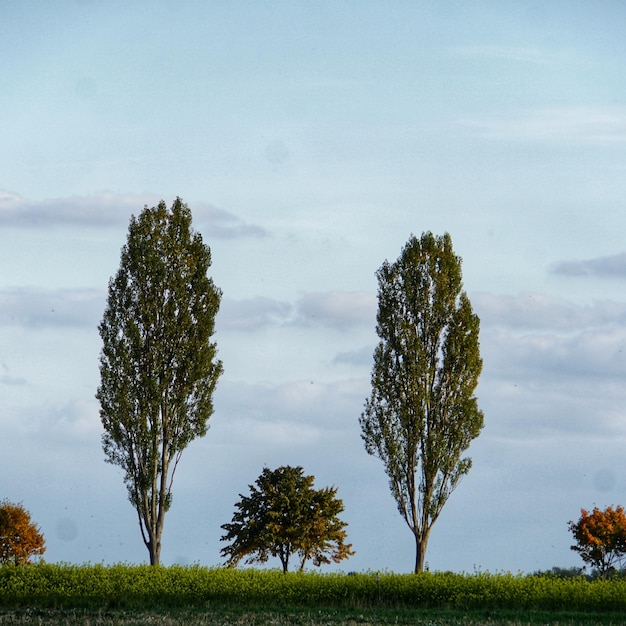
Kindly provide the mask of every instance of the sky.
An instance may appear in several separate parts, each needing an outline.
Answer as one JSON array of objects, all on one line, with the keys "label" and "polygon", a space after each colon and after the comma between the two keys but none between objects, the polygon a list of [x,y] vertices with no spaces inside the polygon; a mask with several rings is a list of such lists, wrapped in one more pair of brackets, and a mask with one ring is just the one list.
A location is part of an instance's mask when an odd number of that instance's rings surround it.
[{"label": "sky", "polygon": [[385,260],[394,261],[412,234],[449,232],[462,263],[464,287],[481,322],[482,375],[476,392],[486,426],[467,451],[474,465],[447,502],[431,534],[426,560],[430,570],[527,572],[582,565],[566,525],[585,509],[626,503],[626,133],[626,5],[622,2],[393,1],[150,1],[125,2],[0,0],[0,451],[0,498],[22,503],[45,534],[47,562],[142,563],[149,559],[119,468],[105,463],[96,393],[101,340],[96,329],[104,311],[108,281],[117,271],[131,216],[156,203],[182,197],[212,254],[211,277],[224,293],[214,336],[224,367],[207,436],[191,443],[178,466],[163,538],[162,562],[220,566],[221,525],[231,521],[235,503],[266,467],[300,464],[320,488],[334,484],[346,507],[342,515],[355,556],[324,571],[413,570],[414,541],[391,496],[382,462],[366,453],[357,423],[369,392],[375,333],[377,270]]}]

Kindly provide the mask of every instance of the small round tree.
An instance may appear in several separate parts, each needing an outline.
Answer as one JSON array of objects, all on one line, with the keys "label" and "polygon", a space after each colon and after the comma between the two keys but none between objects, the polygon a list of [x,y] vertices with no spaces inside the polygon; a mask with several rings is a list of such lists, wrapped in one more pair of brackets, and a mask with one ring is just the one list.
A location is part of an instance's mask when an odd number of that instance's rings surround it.
[{"label": "small round tree", "polygon": [[569,529],[573,534],[576,544],[570,548],[579,553],[585,563],[597,568],[601,578],[606,579],[607,575],[620,561],[622,557],[626,552],[626,514],[622,506],[618,506],[614,509],[608,506],[603,512],[595,506],[592,513],[581,508],[581,518],[576,522],[570,521],[568,525]]},{"label": "small round tree", "polygon": [[235,504],[236,510],[231,523],[222,525],[227,532],[220,540],[233,542],[221,551],[222,556],[227,557],[227,565],[235,566],[246,557],[246,563],[266,562],[270,556],[279,558],[284,572],[288,571],[290,557],[297,553],[302,571],[307,560],[311,559],[316,566],[340,561],[354,554],[351,544],[346,544],[345,524],[337,517],[344,509],[343,502],[336,497],[337,488],[313,489],[314,476],[304,476],[302,467],[284,466],[272,471],[265,468],[255,484],[250,486],[250,496],[240,495],[241,501]]},{"label": "small round tree", "polygon": [[14,504],[5,499],[0,502],[0,564],[9,563],[14,563],[15,565],[30,564],[32,557],[42,555],[45,551],[45,542],[40,530],[31,520],[30,515],[21,504]]}]

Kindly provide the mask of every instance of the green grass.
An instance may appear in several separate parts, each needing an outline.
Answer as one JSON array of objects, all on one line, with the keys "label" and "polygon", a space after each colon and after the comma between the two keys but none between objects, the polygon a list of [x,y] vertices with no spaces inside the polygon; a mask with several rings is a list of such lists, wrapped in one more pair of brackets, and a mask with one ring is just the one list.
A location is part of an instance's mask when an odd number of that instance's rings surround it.
[{"label": "green grass", "polygon": [[622,624],[626,622],[626,580],[590,581],[583,578],[478,573],[474,574],[426,573],[418,575],[368,572],[357,574],[283,573],[273,570],[179,567],[74,565],[41,563],[33,566],[0,566],[0,624],[178,624],[337,624],[354,626],[361,624],[483,625],[562,624]]}]

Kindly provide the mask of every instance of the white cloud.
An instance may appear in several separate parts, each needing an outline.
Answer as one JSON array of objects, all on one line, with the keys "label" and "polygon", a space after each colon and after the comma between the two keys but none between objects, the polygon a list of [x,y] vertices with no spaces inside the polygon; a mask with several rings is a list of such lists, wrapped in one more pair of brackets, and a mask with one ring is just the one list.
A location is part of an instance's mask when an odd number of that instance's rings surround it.
[{"label": "white cloud", "polygon": [[481,319],[481,349],[486,367],[491,367],[495,376],[518,376],[523,373],[530,377],[546,377],[552,381],[566,378],[573,382],[582,378],[595,383],[601,377],[610,380],[626,375],[626,303],[606,300],[589,305],[576,303],[536,293],[525,293],[514,296],[499,296],[479,292],[472,297],[475,309]]},{"label": "white cloud", "polygon": [[588,259],[578,260],[562,261],[558,263],[553,267],[552,271],[556,274],[568,276],[589,276],[621,279],[626,278],[626,252],[623,253]]},{"label": "white cloud", "polygon": [[106,295],[105,290],[89,289],[58,289],[54,290],[31,287],[16,288],[0,290],[0,326],[17,326],[31,328],[58,327],[79,327],[92,329],[96,328],[104,310]]},{"label": "white cloud", "polygon": [[0,326],[19,326],[32,328],[55,327],[81,327],[96,328],[105,306],[106,292],[102,290],[90,289],[62,289],[50,290],[42,288],[28,287],[5,289],[0,291]]},{"label": "white cloud", "polygon": [[[53,198],[40,201],[32,201],[12,192],[0,190],[0,225],[19,228],[81,227],[86,228],[123,228],[128,225],[131,215],[138,215],[145,206],[156,206],[161,199],[154,194],[117,194],[105,192],[88,196],[73,196],[65,198]],[[205,235],[226,239],[245,237],[263,237],[268,234],[262,227],[244,222],[232,213],[204,203],[190,207],[194,220],[194,227]],[[198,228],[198,223],[202,223],[202,228]]]},{"label": "white cloud", "polygon": [[232,239],[252,237],[255,238],[262,238],[268,236],[268,232],[263,228],[255,224],[251,224],[243,221],[231,213],[208,205],[198,205],[196,209],[190,206],[194,218],[194,222],[196,230],[201,231],[205,237],[214,237],[220,239]]},{"label": "white cloud", "polygon": [[218,329],[246,331],[254,331],[269,325],[283,324],[290,318],[293,308],[291,304],[266,297],[258,296],[253,298],[242,300],[237,300],[226,298],[222,300],[216,323]]},{"label": "white cloud", "polygon": [[375,327],[376,296],[368,292],[346,291],[318,292],[304,293],[295,304],[266,297],[258,296],[249,299],[239,300],[224,298],[218,316],[218,327],[227,330],[253,331],[268,326],[315,326],[343,330],[364,326]]},{"label": "white cloud", "polygon": [[11,373],[11,369],[5,362],[1,363],[4,374],[0,376],[0,385],[4,385],[10,387],[19,387],[24,386],[28,384],[25,378],[17,376],[13,376]]},{"label": "white cloud", "polygon": [[553,51],[540,48],[532,47],[511,46],[490,44],[477,45],[457,46],[451,47],[447,50],[452,56],[457,57],[473,59],[490,59],[515,62],[520,63],[529,63],[542,65],[553,64],[563,61],[563,55]]},{"label": "white cloud", "polygon": [[[283,421],[306,422],[332,428],[342,428],[338,416],[354,413],[356,406],[356,414],[360,414],[360,409],[368,390],[368,379],[341,379],[334,382],[325,383],[308,380],[294,380],[276,384],[249,383],[224,380],[220,382],[216,397],[216,406],[230,415],[236,420],[238,415],[246,414],[262,420],[270,421]],[[331,405],[334,409],[329,412]]]},{"label": "white cloud", "polygon": [[297,303],[298,322],[307,325],[320,325],[343,330],[357,326],[374,326],[377,301],[374,293],[358,291],[330,291],[304,294]]},{"label": "white cloud", "polygon": [[472,295],[472,301],[481,320],[481,354],[484,366],[477,395],[486,417],[486,428],[499,437],[509,440],[550,441],[560,446],[566,440],[582,439],[607,440],[626,439],[626,389],[623,384],[626,374],[626,303],[606,300],[588,305],[535,293],[524,293],[514,296],[480,293]]},{"label": "white cloud", "polygon": [[310,424],[286,420],[273,421],[248,419],[243,418],[234,423],[231,428],[231,433],[244,445],[248,442],[254,442],[255,446],[263,446],[266,451],[270,448],[298,447],[319,445],[324,438],[323,432],[318,428]]},{"label": "white cloud", "polygon": [[75,196],[64,198],[55,198],[38,201],[31,201],[19,195],[4,190],[0,194],[0,225],[25,228],[40,228],[73,226],[92,227],[96,228],[122,226],[127,224],[132,213],[138,214],[145,204],[151,204],[158,201],[157,197],[115,194],[106,192],[89,196]]},{"label": "white cloud", "polygon": [[23,445],[27,440],[52,443],[64,445],[79,444],[93,445],[98,443],[102,432],[97,401],[93,399],[73,399],[63,403],[34,404],[20,409],[10,410],[1,418],[2,428],[7,441],[19,442]]},{"label": "white cloud", "polygon": [[352,365],[358,367],[371,367],[373,361],[374,345],[370,346],[368,345],[356,350],[341,352],[335,355],[333,362],[337,364],[343,364]]},{"label": "white cloud", "polygon": [[583,305],[541,293],[526,292],[515,295],[499,295],[482,292],[472,293],[472,303],[484,326],[502,326],[514,329],[550,329],[563,332],[592,327],[614,325],[621,327],[626,326],[626,303],[609,300],[597,301],[590,305]]},{"label": "white cloud", "polygon": [[537,380],[542,377],[553,382],[562,379],[568,379],[572,385],[579,385],[581,379],[586,381],[587,385],[598,385],[601,379],[609,380],[622,379],[626,374],[626,328],[602,329],[580,331],[571,335],[563,335],[553,332],[518,334],[505,331],[481,333],[481,347],[484,361],[489,362],[494,369],[493,376],[516,376],[520,374]]},{"label": "white cloud", "polygon": [[487,139],[525,142],[548,141],[557,141],[567,143],[609,144],[626,142],[626,107],[616,106],[577,106],[573,107],[551,108],[529,110],[515,115],[505,115],[461,120],[461,123]]}]

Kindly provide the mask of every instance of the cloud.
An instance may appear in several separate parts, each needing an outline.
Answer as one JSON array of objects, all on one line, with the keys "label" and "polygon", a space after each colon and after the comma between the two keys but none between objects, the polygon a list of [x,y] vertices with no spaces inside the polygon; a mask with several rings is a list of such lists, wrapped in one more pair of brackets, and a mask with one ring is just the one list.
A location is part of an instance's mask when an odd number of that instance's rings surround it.
[{"label": "cloud", "polygon": [[2,416],[1,422],[7,441],[14,439],[23,445],[26,438],[46,442],[56,442],[93,444],[99,442],[102,430],[99,415],[99,408],[96,399],[73,399],[64,403],[36,404],[9,413]]},{"label": "cloud", "polygon": [[195,228],[205,236],[223,239],[233,239],[250,237],[255,238],[263,238],[269,235],[268,231],[257,225],[244,222],[231,213],[214,207],[210,205],[199,204],[197,208],[191,207],[194,218]]},{"label": "cloud", "polygon": [[22,377],[16,377],[11,375],[11,369],[5,362],[1,363],[4,374],[0,376],[0,385],[4,385],[10,387],[19,387],[24,386],[28,384],[26,379]]},{"label": "cloud", "polygon": [[590,305],[582,305],[543,294],[527,292],[516,295],[501,295],[479,292],[472,295],[472,302],[475,310],[481,319],[482,325],[501,326],[511,329],[548,329],[564,332],[602,326],[615,326],[626,327],[626,303],[608,300],[598,301]]},{"label": "cloud", "polygon": [[8,375],[0,376],[0,384],[8,386],[23,386],[27,384],[26,378],[18,377],[12,377]]},{"label": "cloud", "polygon": [[235,330],[250,331],[269,326],[316,326],[341,330],[363,326],[373,327],[375,323],[376,296],[367,292],[330,291],[305,293],[294,304],[260,296],[243,300],[224,299],[218,315],[219,327],[226,330]]},{"label": "cloud", "polygon": [[506,441],[531,442],[596,441],[626,439],[626,389],[623,384],[626,373],[626,303],[606,300],[587,304],[581,304],[537,293],[522,293],[514,296],[479,293],[471,295],[474,307],[481,320],[481,355],[483,359],[483,371],[477,392],[486,420],[485,428],[492,436]]},{"label": "cloud", "polygon": [[[478,393],[491,435],[509,440],[557,440],[566,437],[588,437],[605,438],[626,437],[626,417],[620,409],[626,405],[626,389],[623,384],[626,373],[626,303],[606,301],[586,305],[535,293],[514,295],[472,294],[473,304],[482,321],[480,342],[484,366]],[[335,429],[338,417],[345,424],[357,418],[369,393],[369,377],[374,344],[337,353],[331,362],[364,368],[357,379],[330,385],[311,380],[292,381],[281,384],[246,384],[223,382],[215,412],[230,421],[237,434],[253,447],[255,440],[274,440],[287,447],[290,437],[294,446],[321,440],[318,430]],[[346,302],[334,292],[306,294],[297,304],[307,311],[315,311],[320,303]],[[284,317],[279,323],[286,327],[295,325],[290,308],[271,301],[266,304],[268,310]],[[323,325],[341,330],[345,323],[342,307],[339,314],[319,315]],[[272,323],[270,314],[262,313],[260,323]],[[296,315],[304,314],[299,307]]]},{"label": "cloud", "polygon": [[615,377],[609,380],[599,376],[588,377],[574,374],[570,371],[552,372],[545,368],[533,367],[540,361],[536,358],[525,361],[518,355],[511,356],[508,369],[496,372],[496,363],[490,363],[485,369],[477,392],[479,404],[485,415],[485,431],[491,437],[514,442],[535,441],[551,442],[556,447],[563,446],[566,441],[586,440],[589,445],[594,442],[626,440],[626,413],[623,409],[626,395]]},{"label": "cloud", "polygon": [[358,367],[372,367],[373,361],[374,345],[368,345],[356,350],[347,351],[338,353],[333,359],[333,363],[350,365]]},{"label": "cloud", "polygon": [[319,325],[342,330],[357,326],[374,326],[377,301],[374,293],[355,291],[330,291],[328,292],[315,292],[304,294],[297,303],[297,322],[306,325]]},{"label": "cloud", "polygon": [[75,226],[92,228],[126,226],[131,214],[140,212],[145,204],[151,204],[159,200],[153,197],[104,193],[98,195],[48,199],[40,201],[31,201],[17,194],[0,190],[0,225],[23,228],[41,228]]},{"label": "cloud", "polygon": [[615,106],[596,107],[578,106],[569,107],[529,110],[515,116],[511,115],[478,119],[466,119],[461,122],[464,126],[471,128],[487,139],[498,140],[531,142],[540,141],[559,141],[567,143],[582,143],[605,144],[626,142],[626,107]]},{"label": "cloud", "polygon": [[590,276],[606,278],[626,278],[626,252],[618,254],[581,260],[563,261],[555,265],[552,269],[552,273],[568,276]]},{"label": "cloud", "polygon": [[235,382],[226,380],[221,381],[216,396],[216,415],[225,420],[239,432],[239,437],[256,446],[257,436],[248,427],[254,423],[263,428],[277,428],[281,433],[292,432],[297,443],[297,432],[335,431],[344,429],[347,422],[357,419],[368,391],[369,380],[365,379],[343,379],[331,382],[325,382],[306,380],[295,380],[277,384]]},{"label": "cloud", "polygon": [[564,336],[557,333],[532,333],[520,335],[500,330],[483,333],[481,337],[481,350],[486,369],[490,370],[491,376],[513,380],[521,378],[532,380],[535,385],[544,380],[553,382],[565,380],[574,385],[584,384],[596,387],[602,381],[611,384],[626,377],[626,327],[617,329],[600,329],[580,331],[570,336]]},{"label": "cloud", "polygon": [[[226,298],[222,301],[216,322],[219,330],[250,332],[272,326],[309,326],[313,325],[342,330],[363,325],[373,326],[375,322],[375,296],[364,292],[343,292],[335,291],[304,294],[295,304],[262,296],[241,300]],[[48,289],[36,287],[0,288],[0,326],[16,326],[32,328],[55,327],[96,327],[101,319],[106,303],[106,290],[82,288],[78,289]]]},{"label": "cloud", "polygon": [[457,46],[451,47],[447,50],[452,56],[468,58],[489,59],[544,65],[557,63],[562,61],[562,55],[546,50],[539,48],[497,45],[473,45],[469,46]]},{"label": "cloud", "polygon": [[[161,199],[153,194],[117,194],[106,192],[89,196],[75,196],[32,201],[12,192],[0,190],[0,226],[37,229],[57,227],[108,228],[126,228],[132,215],[138,215],[145,206],[155,206]],[[233,214],[205,203],[200,203],[191,207],[194,220],[194,227],[205,235],[225,239],[245,237],[263,237],[268,234],[262,227],[244,222]],[[202,224],[202,229],[197,227],[198,222]]]},{"label": "cloud", "polygon": [[216,323],[219,329],[245,331],[253,331],[267,326],[284,324],[290,319],[293,309],[290,303],[265,297],[258,296],[250,299],[238,300],[224,298],[221,304]]},{"label": "cloud", "polygon": [[0,326],[13,326],[39,329],[51,327],[76,327],[93,329],[97,327],[105,307],[106,295],[105,290],[89,289],[58,289],[54,290],[30,287],[0,290]]}]

